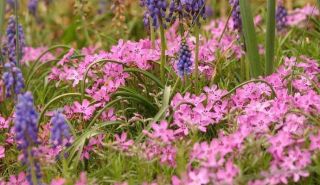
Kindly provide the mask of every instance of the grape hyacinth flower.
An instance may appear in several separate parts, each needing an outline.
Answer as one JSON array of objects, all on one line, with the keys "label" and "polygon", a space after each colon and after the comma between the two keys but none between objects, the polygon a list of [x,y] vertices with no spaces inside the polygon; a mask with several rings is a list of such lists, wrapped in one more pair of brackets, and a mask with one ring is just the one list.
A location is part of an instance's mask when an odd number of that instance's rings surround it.
[{"label": "grape hyacinth flower", "polygon": [[16,140],[18,147],[22,152],[22,163],[28,167],[27,173],[27,177],[29,184],[34,184],[40,181],[41,175],[40,171],[40,167],[37,161],[35,160],[34,155],[35,153],[34,148],[38,143],[38,129],[37,125],[38,119],[38,114],[36,110],[35,110],[33,97],[30,92],[27,92],[18,96],[18,100],[15,111],[14,129],[16,136]]},{"label": "grape hyacinth flower", "polygon": [[233,29],[238,31],[241,32],[242,30],[242,22],[240,12],[240,6],[239,2],[241,1],[238,0],[229,0],[229,2],[232,8],[232,13],[231,17],[232,15],[233,25]]},{"label": "grape hyacinth flower", "polygon": [[35,16],[37,11],[38,4],[38,0],[29,0],[28,7],[29,12],[33,15]]},{"label": "grape hyacinth flower", "polygon": [[[6,92],[6,96],[8,97],[12,96],[11,95],[13,89],[16,95],[22,93],[24,86],[24,80],[23,75],[21,71],[16,65],[17,61],[16,54],[16,44],[17,40],[16,29],[16,21],[14,17],[12,16],[9,20],[7,30],[7,37],[6,44],[2,51],[2,55],[4,56],[8,56],[8,60],[4,66],[5,70],[2,77],[5,85]],[[25,41],[23,32],[22,27],[21,25],[18,25],[18,32],[19,52],[22,54],[23,49],[25,45]]]},{"label": "grape hyacinth flower", "polygon": [[189,20],[193,23],[192,24],[196,23],[200,26],[200,18],[206,19],[206,11],[205,0],[186,0],[182,1],[178,0],[171,0],[169,7],[169,14],[167,18],[167,22],[173,22],[176,18],[178,15],[179,19],[184,19]]},{"label": "grape hyacinth flower", "polygon": [[99,0],[98,9],[98,14],[105,14],[106,12],[106,8],[108,3],[107,0]]},{"label": "grape hyacinth flower", "polygon": [[179,60],[177,64],[178,72],[180,77],[182,78],[186,75],[192,74],[191,73],[192,60],[191,57],[191,51],[189,50],[189,46],[187,45],[185,41],[183,41],[180,47],[179,56]]},{"label": "grape hyacinth flower", "polygon": [[157,29],[160,25],[161,24],[163,24],[163,27],[166,27],[162,20],[166,18],[167,3],[166,0],[141,0],[140,3],[141,6],[146,8],[144,20],[145,25],[147,23],[145,18],[151,18],[152,22],[152,26]]},{"label": "grape hyacinth flower", "polygon": [[279,5],[277,8],[276,13],[276,22],[277,30],[280,31],[282,30],[288,25],[287,20],[288,13],[286,9],[283,5]]},{"label": "grape hyacinth flower", "polygon": [[19,68],[15,66],[15,64],[11,62],[7,62],[4,67],[6,71],[3,74],[3,79],[5,86],[6,91],[6,95],[7,97],[11,97],[12,90],[14,90],[14,93],[18,95],[19,94],[21,94],[25,86],[23,74]]},{"label": "grape hyacinth flower", "polygon": [[[16,65],[16,57],[17,53],[16,52],[17,43],[18,41],[19,49],[19,54],[18,52],[19,58],[23,56],[24,55],[23,51],[25,46],[25,38],[22,26],[19,23],[18,28],[18,33],[16,33],[16,24],[17,24],[16,20],[14,16],[11,16],[9,19],[8,24],[7,31],[6,29],[7,42],[7,46],[8,58],[10,62],[14,62]],[[18,38],[17,40],[17,36],[18,34]]]},{"label": "grape hyacinth flower", "polygon": [[68,146],[66,145],[70,144],[71,136],[69,127],[67,123],[67,121],[64,114],[63,114],[61,110],[57,110],[51,120],[52,125],[51,134],[51,139],[50,137],[51,142],[53,145],[53,147],[62,146]]},{"label": "grape hyacinth flower", "polygon": [[15,7],[15,0],[6,0],[6,1],[13,10]]}]

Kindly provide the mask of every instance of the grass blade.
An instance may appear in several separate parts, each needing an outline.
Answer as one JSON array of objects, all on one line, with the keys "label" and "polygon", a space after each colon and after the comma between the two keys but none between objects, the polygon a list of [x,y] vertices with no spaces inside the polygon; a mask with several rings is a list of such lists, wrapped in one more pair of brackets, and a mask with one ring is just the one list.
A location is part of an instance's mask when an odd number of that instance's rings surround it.
[{"label": "grass blade", "polygon": [[[6,0],[0,0],[0,39],[2,38],[3,29],[4,23],[4,18],[5,12]],[[2,53],[1,51],[0,53],[0,64],[1,62],[3,66],[4,63]],[[1,41],[3,40],[0,40],[0,47],[1,50],[2,45]]]},{"label": "grass blade", "polygon": [[0,38],[2,38],[2,34],[4,22],[5,9],[6,5],[6,0],[0,0]]},{"label": "grass blade", "polygon": [[248,0],[240,0],[240,12],[242,20],[243,26],[243,31],[246,47],[247,57],[250,63],[250,68],[251,76],[253,77],[257,77],[262,74],[262,69],[259,56],[258,47],[255,29],[254,26],[253,17],[251,11],[250,4]]},{"label": "grass blade", "polygon": [[266,42],[266,48],[265,59],[266,75],[268,75],[272,73],[274,69],[274,63],[275,43],[275,29],[276,19],[275,21],[276,1],[274,0],[268,0],[267,5],[268,3],[267,14],[267,23]]}]

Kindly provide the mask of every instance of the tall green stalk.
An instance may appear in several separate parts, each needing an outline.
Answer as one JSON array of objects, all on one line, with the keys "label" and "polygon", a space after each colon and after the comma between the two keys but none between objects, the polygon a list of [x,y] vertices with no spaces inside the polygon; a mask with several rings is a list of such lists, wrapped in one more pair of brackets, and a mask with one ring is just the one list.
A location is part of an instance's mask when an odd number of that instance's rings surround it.
[{"label": "tall green stalk", "polygon": [[[6,0],[0,0],[0,38],[2,38],[2,34],[4,22],[5,9],[6,5]],[[0,53],[0,61],[3,65],[4,63],[2,53]],[[1,40],[0,41],[0,50],[2,50],[2,47],[1,49],[2,45]]]},{"label": "tall green stalk", "polygon": [[195,86],[193,87],[197,88],[195,90],[196,93],[198,91],[199,83],[199,47],[200,43],[199,36],[199,28],[196,24],[195,29],[196,44],[195,51],[195,65],[194,74],[195,82],[194,80]]},{"label": "tall green stalk", "polygon": [[18,51],[20,51],[19,48],[20,47],[19,44],[19,26],[18,11],[18,0],[15,0],[15,12],[16,26],[15,24],[16,28],[16,62],[18,67],[20,67],[20,57],[21,53]]},{"label": "tall green stalk", "polygon": [[155,34],[154,27],[152,25],[152,20],[153,19],[149,18],[150,26],[150,36],[152,45],[152,49],[155,49]]},{"label": "tall green stalk", "polygon": [[162,83],[165,83],[165,71],[166,59],[165,52],[166,48],[165,33],[162,20],[163,19],[159,18],[160,30],[161,47],[161,53],[160,70],[160,75]]},{"label": "tall green stalk", "polygon": [[268,0],[267,3],[268,8],[267,9],[267,24],[266,41],[266,45],[265,62],[265,66],[266,72],[265,70],[266,75],[268,75],[272,73],[274,69],[274,63],[275,43],[275,34],[276,30],[275,26],[276,22],[275,20],[276,2],[275,0]]},{"label": "tall green stalk", "polygon": [[253,16],[252,16],[250,4],[248,0],[240,0],[240,12],[242,20],[243,31],[246,48],[246,53],[248,61],[249,59],[250,65],[250,72],[252,77],[257,77],[263,73],[262,68],[260,61],[260,59],[256,35],[255,29],[254,27]]},{"label": "tall green stalk", "polygon": [[36,168],[34,160],[32,156],[32,152],[30,146],[27,150],[28,154],[28,160],[30,164],[30,168],[29,166],[31,175],[31,180],[33,184],[34,185],[38,185],[38,180],[36,174]]},{"label": "tall green stalk", "polygon": [[2,38],[2,34],[4,22],[5,9],[6,5],[6,0],[0,0],[0,38]]}]

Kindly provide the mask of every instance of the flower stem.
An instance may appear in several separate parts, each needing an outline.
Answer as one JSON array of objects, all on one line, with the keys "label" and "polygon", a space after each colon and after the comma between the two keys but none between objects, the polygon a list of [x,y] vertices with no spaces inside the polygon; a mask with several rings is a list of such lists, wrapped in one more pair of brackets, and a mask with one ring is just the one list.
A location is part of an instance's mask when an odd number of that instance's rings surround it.
[{"label": "flower stem", "polygon": [[197,93],[199,89],[198,90],[199,86],[199,81],[198,83],[199,77],[199,68],[198,70],[199,66],[199,44],[200,46],[199,39],[199,27],[197,26],[195,26],[195,35],[196,39],[195,56],[195,65],[194,74],[195,82],[194,80],[195,86],[195,92]]},{"label": "flower stem", "polygon": [[165,54],[166,46],[165,37],[165,33],[162,20],[163,19],[159,18],[160,30],[161,47],[161,56],[160,71],[160,75],[162,83],[165,83],[165,72],[166,58]]},{"label": "flower stem", "polygon": [[28,154],[28,160],[30,164],[31,179],[33,184],[34,185],[38,185],[38,182],[36,174],[36,167],[34,161],[32,157],[31,149],[30,147],[27,149],[28,151],[27,150]]},{"label": "flower stem", "polygon": [[155,33],[154,29],[152,25],[152,20],[153,19],[149,18],[150,26],[150,36],[152,45],[152,49],[155,49]]},{"label": "flower stem", "polygon": [[20,67],[20,63],[19,61],[21,53],[19,53],[19,29],[18,14],[18,2],[19,1],[15,0],[15,12],[16,26],[15,24],[16,30],[16,41],[15,39],[16,43],[16,63],[18,67]]}]

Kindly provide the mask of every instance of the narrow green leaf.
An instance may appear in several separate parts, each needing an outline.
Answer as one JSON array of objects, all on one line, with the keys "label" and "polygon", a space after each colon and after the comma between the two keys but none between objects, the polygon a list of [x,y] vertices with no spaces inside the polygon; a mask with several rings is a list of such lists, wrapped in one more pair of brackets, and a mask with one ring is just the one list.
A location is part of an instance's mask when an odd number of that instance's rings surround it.
[{"label": "narrow green leaf", "polygon": [[160,80],[161,79],[159,79],[154,75],[151,73],[147,71],[142,70],[137,68],[127,68],[129,69],[124,69],[125,72],[133,72],[140,73],[145,76],[154,81],[160,88],[164,88],[164,86]]},{"label": "narrow green leaf", "polygon": [[247,52],[246,50],[247,57],[250,63],[250,68],[251,76],[253,77],[257,77],[262,74],[262,68],[261,66],[259,54],[257,41],[256,34],[254,26],[253,17],[251,11],[250,4],[248,0],[240,0],[240,10],[242,21],[243,27],[243,31]]},{"label": "narrow green leaf", "polygon": [[[0,0],[0,38],[2,38],[2,34],[4,22],[5,8],[6,4],[6,0]],[[0,54],[0,63],[2,63],[3,62],[2,51]],[[2,45],[1,42],[0,40],[0,42],[0,50]]]},{"label": "narrow green leaf", "polygon": [[5,9],[6,5],[6,0],[0,0],[0,38],[2,38],[2,34],[4,22]]},{"label": "narrow green leaf", "polygon": [[276,30],[275,26],[276,22],[275,19],[276,1],[274,0],[268,0],[267,5],[268,3],[267,16],[267,24],[266,43],[265,63],[266,71],[266,75],[268,75],[272,73],[274,69],[274,62],[275,44],[275,30]]},{"label": "narrow green leaf", "polygon": [[122,91],[118,91],[116,92],[111,96],[117,97],[115,96],[127,97],[125,98],[129,97],[133,97],[135,99],[140,101],[140,103],[144,104],[151,112],[155,112],[157,111],[157,107],[151,102],[146,98],[138,93],[138,92]]}]

